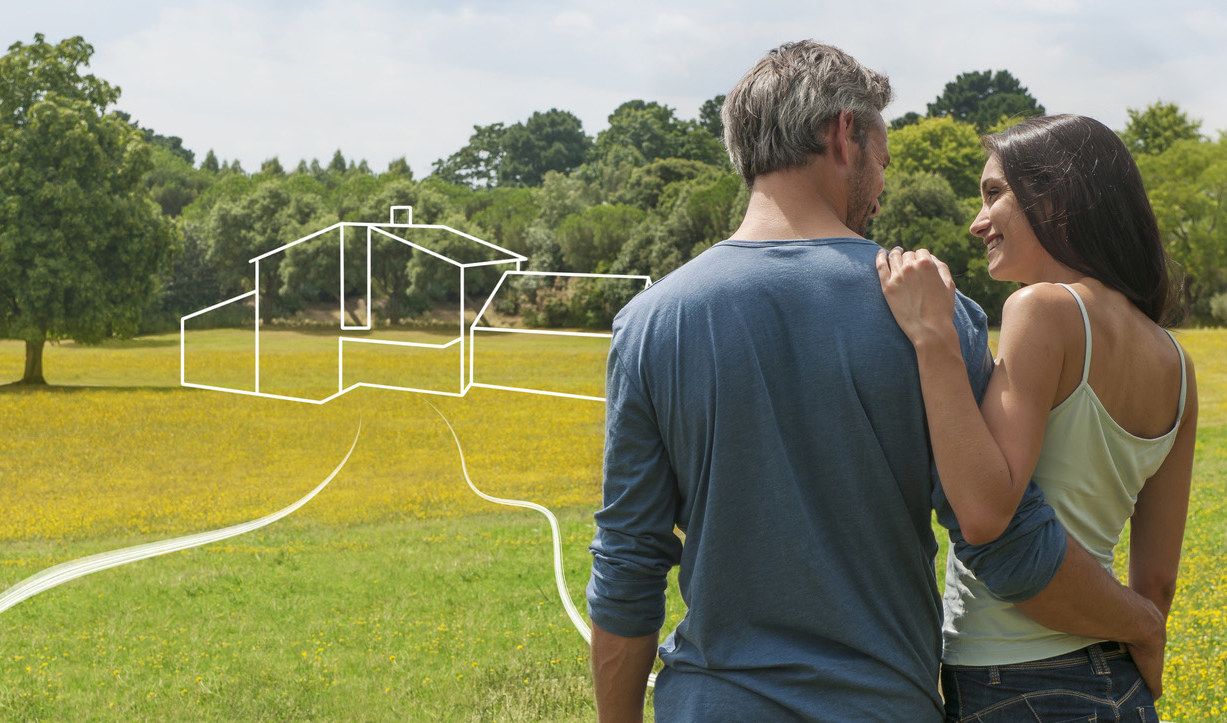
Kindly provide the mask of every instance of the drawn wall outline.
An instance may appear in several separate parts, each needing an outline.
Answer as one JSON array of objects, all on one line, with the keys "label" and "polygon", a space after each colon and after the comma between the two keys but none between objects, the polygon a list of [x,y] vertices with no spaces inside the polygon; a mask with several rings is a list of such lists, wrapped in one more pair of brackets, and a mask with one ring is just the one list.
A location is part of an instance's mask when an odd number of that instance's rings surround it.
[{"label": "drawn wall outline", "polygon": [[[319,405],[325,404],[357,388],[366,387],[464,398],[473,387],[603,402],[604,397],[476,382],[475,352],[478,333],[513,333],[552,336],[610,338],[612,333],[497,327],[482,323],[495,297],[510,277],[549,277],[594,278],[642,281],[645,288],[653,283],[648,275],[637,275],[521,270],[527,257],[472,235],[442,224],[413,224],[411,206],[390,206],[389,223],[357,222],[339,222],[249,259],[253,267],[253,290],[180,317],[180,386]],[[376,233],[458,268],[460,278],[459,333],[454,339],[440,344],[347,336],[341,332],[337,337],[337,391],[319,400],[260,391],[260,262],[300,244],[321,237],[334,230],[340,230],[338,294],[340,306],[340,331],[372,331],[372,295],[371,291],[373,240]],[[187,321],[229,305],[242,302],[253,298],[254,346],[253,390],[190,382],[187,378]],[[347,343],[414,347],[441,350],[459,345],[459,383],[455,392],[367,382],[357,382],[346,386],[344,352]],[[365,324],[353,325],[346,324],[345,231],[348,227],[366,230]],[[407,231],[414,229],[442,230],[469,240],[501,254],[504,258],[470,263],[460,262],[388,230]],[[467,269],[514,263],[515,270],[505,270],[470,324],[465,321],[465,273]],[[397,212],[404,213],[407,220],[401,224],[396,222]]]}]

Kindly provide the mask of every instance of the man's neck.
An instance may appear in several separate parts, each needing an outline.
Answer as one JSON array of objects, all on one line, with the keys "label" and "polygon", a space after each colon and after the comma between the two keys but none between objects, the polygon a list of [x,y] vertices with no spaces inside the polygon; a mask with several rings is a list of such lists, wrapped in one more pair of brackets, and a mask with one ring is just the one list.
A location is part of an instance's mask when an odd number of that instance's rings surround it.
[{"label": "man's neck", "polygon": [[846,200],[824,181],[824,176],[814,173],[811,166],[771,172],[755,179],[744,219],[731,238],[750,241],[848,237],[858,237],[845,224],[837,205],[846,205]]}]

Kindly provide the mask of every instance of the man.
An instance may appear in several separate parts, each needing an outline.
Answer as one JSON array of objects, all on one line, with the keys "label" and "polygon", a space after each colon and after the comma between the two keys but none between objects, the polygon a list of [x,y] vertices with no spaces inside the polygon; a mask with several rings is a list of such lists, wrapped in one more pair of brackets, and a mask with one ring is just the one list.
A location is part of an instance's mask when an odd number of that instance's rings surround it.
[{"label": "man", "polygon": [[[808,41],[777,47],[755,66],[726,97],[723,118],[730,157],[752,193],[746,215],[737,232],[640,294],[616,317],[608,367],[604,507],[598,514],[588,594],[597,707],[602,720],[638,720],[663,621],[665,577],[675,563],[688,614],[658,651],[665,664],[655,688],[658,721],[942,720],[937,684],[942,612],[933,567],[937,547],[928,522],[935,508],[959,555],[995,593],[1051,627],[1131,642],[1162,658],[1162,619],[1150,604],[1121,586],[1068,539],[1033,483],[1006,533],[979,548],[965,542],[932,470],[915,357],[882,298],[874,262],[877,245],[862,238],[868,219],[876,214],[889,154],[881,112],[891,98],[888,80],[836,48]],[[991,371],[984,314],[961,296],[956,317],[972,387],[981,395]]]}]

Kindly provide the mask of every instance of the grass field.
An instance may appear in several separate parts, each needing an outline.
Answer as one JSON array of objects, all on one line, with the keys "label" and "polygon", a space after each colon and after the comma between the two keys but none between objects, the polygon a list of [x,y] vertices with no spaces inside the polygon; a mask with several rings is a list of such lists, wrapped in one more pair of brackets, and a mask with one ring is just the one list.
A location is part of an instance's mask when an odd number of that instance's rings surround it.
[{"label": "grass field", "polygon": [[[474,496],[464,484],[452,439],[427,400],[447,416],[460,434],[473,482],[490,494],[540,502],[559,514],[570,594],[582,611],[593,511],[599,503],[603,408],[596,402],[475,389],[462,399],[361,388],[323,406],[180,388],[178,338],[172,334],[88,348],[66,343],[46,349],[47,390],[0,388],[0,591],[48,566],[80,556],[254,519],[289,504],[318,484],[342,458],[361,423],[361,441],[344,471],[313,501],[285,520],[244,536],[90,575],[31,598],[0,615],[0,720],[575,720],[593,717],[586,646],[565,615],[554,588],[548,523],[536,512],[495,507]],[[1197,330],[1181,338],[1198,364],[1202,414],[1193,502],[1168,655],[1168,688],[1160,712],[1171,721],[1215,721],[1227,716],[1227,334]],[[600,386],[603,345],[561,339],[553,350],[523,337],[482,348],[489,382],[591,393]],[[250,336],[216,331],[193,364],[238,379],[246,370],[223,360]],[[279,331],[275,346],[291,370],[295,353],[322,354],[318,338]],[[0,341],[0,384],[21,372],[23,346]],[[382,357],[363,361],[377,375],[391,362]],[[672,623],[681,615],[676,595],[670,595]]]}]

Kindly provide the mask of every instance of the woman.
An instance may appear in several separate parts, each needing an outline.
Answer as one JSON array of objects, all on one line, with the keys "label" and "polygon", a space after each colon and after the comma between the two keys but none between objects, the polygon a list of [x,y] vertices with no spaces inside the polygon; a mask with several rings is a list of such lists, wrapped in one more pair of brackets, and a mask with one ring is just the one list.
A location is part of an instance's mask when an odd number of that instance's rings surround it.
[{"label": "woman", "polygon": [[[1175,294],[1158,228],[1138,171],[1125,147],[1111,130],[1088,117],[1058,116],[1032,119],[982,141],[989,155],[981,180],[982,207],[970,231],[984,240],[991,277],[1025,284],[1005,302],[994,372],[979,411],[968,383],[952,321],[954,286],[947,267],[926,251],[879,253],[877,265],[885,296],[900,325],[916,349],[935,459],[946,492],[969,542],[991,541],[1005,528],[1029,479],[1035,477],[1069,533],[1108,567],[1125,522],[1131,522],[1129,586],[1167,614],[1173,598],[1190,485],[1197,407],[1193,364],[1162,325],[1170,319]],[[946,617],[942,680],[949,720],[1056,720],[1128,710],[1154,717],[1154,699],[1122,645],[1062,634],[1034,623],[1009,604],[998,601],[951,555],[945,595]]]}]

